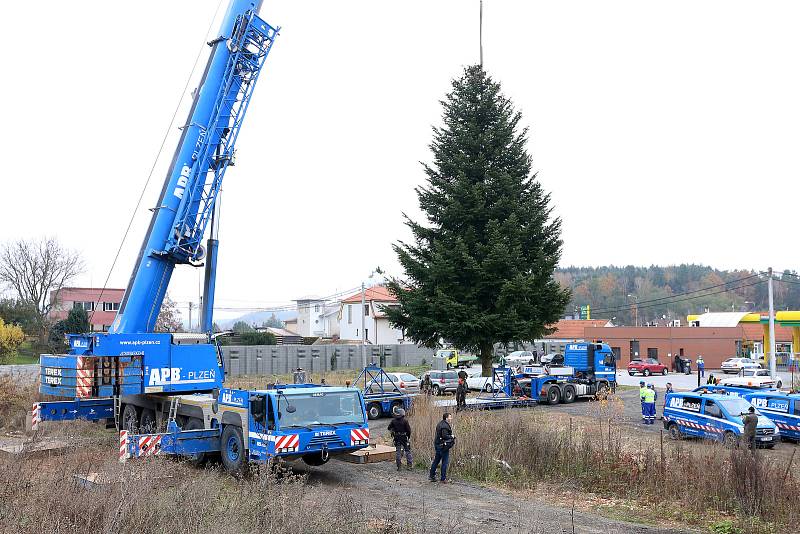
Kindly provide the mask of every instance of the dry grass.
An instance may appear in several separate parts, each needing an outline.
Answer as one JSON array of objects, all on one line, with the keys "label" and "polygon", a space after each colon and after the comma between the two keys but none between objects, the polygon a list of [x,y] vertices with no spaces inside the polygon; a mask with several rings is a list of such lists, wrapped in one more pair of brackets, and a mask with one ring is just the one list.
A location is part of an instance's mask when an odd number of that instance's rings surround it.
[{"label": "dry grass", "polygon": [[[726,450],[719,445],[698,443],[688,448],[683,442],[666,444],[663,455],[658,438],[643,437],[630,441],[622,428],[610,423],[621,406],[618,400],[612,397],[591,407],[597,416],[588,422],[555,416],[544,407],[532,410],[506,410],[489,414],[485,412],[465,412],[455,415],[453,426],[457,441],[450,457],[453,476],[523,488],[534,489],[538,482],[566,484],[570,489],[629,499],[672,510],[681,510],[681,516],[708,517],[709,511],[737,516],[749,532],[765,532],[770,522],[780,526],[796,525],[800,517],[796,499],[800,491],[800,482],[786,464],[759,453],[754,457],[746,450]],[[421,464],[432,459],[434,430],[443,411],[419,397],[411,416],[414,446]]]},{"label": "dry grass", "polygon": [[3,374],[0,378],[0,430],[8,432],[12,431],[17,432],[24,431],[27,414],[32,408],[33,403],[39,400],[38,385],[32,382],[21,380]]},{"label": "dry grass", "polygon": [[[205,532],[217,531],[302,533],[307,532],[374,532],[379,530],[362,502],[341,492],[332,493],[307,485],[302,477],[288,475],[280,476],[268,469],[262,469],[241,480],[232,478],[217,469],[198,470],[186,464],[165,459],[131,462],[122,465],[112,460],[97,462],[97,458],[109,458],[109,450],[106,445],[84,443],[81,448],[59,457],[18,461],[0,460],[0,524],[3,532],[30,533],[53,532],[85,533],[108,532],[120,533]],[[108,474],[110,483],[87,490],[80,486],[74,474],[98,471]]]}]

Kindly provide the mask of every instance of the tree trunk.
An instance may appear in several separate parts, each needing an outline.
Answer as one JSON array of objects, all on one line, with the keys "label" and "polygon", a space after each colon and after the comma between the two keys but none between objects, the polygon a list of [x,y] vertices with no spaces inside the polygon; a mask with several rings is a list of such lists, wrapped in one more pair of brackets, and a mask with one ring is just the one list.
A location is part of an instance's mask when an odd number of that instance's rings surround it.
[{"label": "tree trunk", "polygon": [[492,376],[493,350],[493,344],[485,344],[480,347],[480,359],[482,366],[482,376],[487,377]]}]

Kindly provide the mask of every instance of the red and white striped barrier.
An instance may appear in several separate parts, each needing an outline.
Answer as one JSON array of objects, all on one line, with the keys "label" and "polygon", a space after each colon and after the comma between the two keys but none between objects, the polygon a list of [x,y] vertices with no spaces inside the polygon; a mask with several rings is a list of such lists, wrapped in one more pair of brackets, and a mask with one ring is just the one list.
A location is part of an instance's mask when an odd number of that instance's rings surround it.
[{"label": "red and white striped barrier", "polygon": [[162,435],[155,434],[157,435],[147,435],[139,437],[137,456],[150,456],[159,454],[161,451],[161,441]]},{"label": "red and white striped barrier", "polygon": [[124,463],[129,456],[128,449],[128,430],[121,430],[120,433],[119,458],[120,463]]},{"label": "red and white striped barrier", "polygon": [[369,428],[365,429],[355,429],[351,430],[351,446],[358,445],[369,445]]},{"label": "red and white striped barrier", "polygon": [[34,403],[33,406],[31,418],[31,427],[32,431],[38,430],[39,423],[41,422],[41,408],[39,403]]},{"label": "red and white striped barrier", "polygon": [[78,357],[76,365],[76,396],[80,398],[86,398],[91,397],[92,388],[94,377],[94,368],[93,370],[94,359],[87,357]]},{"label": "red and white striped barrier", "polygon": [[785,423],[779,422],[774,423],[776,424],[776,425],[779,429],[796,431],[800,431],[800,426],[794,425],[790,425]]},{"label": "red and white striped barrier", "polygon": [[299,445],[299,437],[298,433],[293,435],[277,436],[275,438],[275,453],[292,452],[297,452]]}]

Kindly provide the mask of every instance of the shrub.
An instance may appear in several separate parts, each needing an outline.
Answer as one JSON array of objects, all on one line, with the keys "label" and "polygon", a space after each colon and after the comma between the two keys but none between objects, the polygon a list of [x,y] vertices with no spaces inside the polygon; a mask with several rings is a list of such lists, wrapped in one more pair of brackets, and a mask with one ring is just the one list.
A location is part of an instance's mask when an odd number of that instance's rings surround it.
[{"label": "shrub", "polygon": [[3,363],[15,355],[17,350],[24,340],[24,335],[23,331],[19,326],[11,324],[6,324],[1,317],[0,319],[0,363]]}]

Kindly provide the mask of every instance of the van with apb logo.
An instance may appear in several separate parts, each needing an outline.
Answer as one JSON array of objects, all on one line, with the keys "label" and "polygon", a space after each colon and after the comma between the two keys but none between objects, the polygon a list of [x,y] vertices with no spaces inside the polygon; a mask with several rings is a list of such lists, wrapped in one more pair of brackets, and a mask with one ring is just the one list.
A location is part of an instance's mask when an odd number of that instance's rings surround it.
[{"label": "van with apb logo", "polygon": [[[722,442],[731,447],[736,447],[743,441],[742,436],[744,430],[743,417],[752,405],[742,397],[722,394],[705,394],[701,392],[670,393],[666,396],[663,420],[664,427],[673,439],[679,439],[683,437],[698,437]],[[781,436],[774,422],[757,411],[758,421],[755,440],[758,445],[769,448],[773,448]]]},{"label": "van with apb logo", "polygon": [[800,442],[800,394],[790,394],[772,391],[754,392],[744,394],[743,398],[750,402],[758,411],[767,417],[778,427],[781,437]]}]

